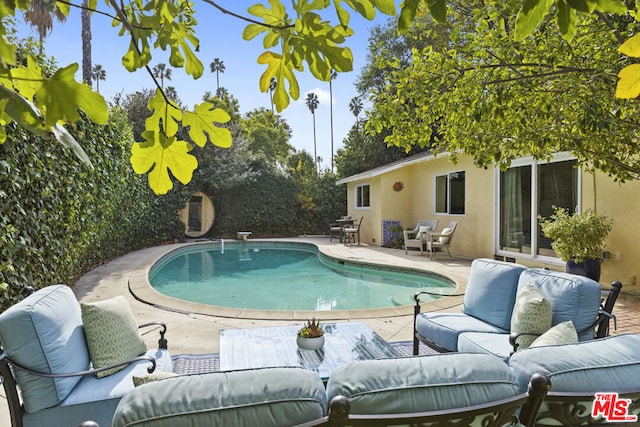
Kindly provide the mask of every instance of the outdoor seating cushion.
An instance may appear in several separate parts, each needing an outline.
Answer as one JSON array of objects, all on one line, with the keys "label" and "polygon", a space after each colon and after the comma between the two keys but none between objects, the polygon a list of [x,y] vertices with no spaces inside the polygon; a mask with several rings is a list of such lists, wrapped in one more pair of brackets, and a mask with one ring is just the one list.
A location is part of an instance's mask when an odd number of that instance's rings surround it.
[{"label": "outdoor seating cushion", "polygon": [[470,353],[491,354],[498,357],[507,362],[514,349],[509,342],[509,333],[466,332],[459,335],[457,343],[457,351],[464,353]]},{"label": "outdoor seating cushion", "polygon": [[[24,414],[23,427],[59,427],[78,426],[81,422],[89,420],[95,421],[101,426],[110,426],[117,406],[122,396],[134,389],[133,376],[142,377],[148,374],[147,369],[150,365],[150,361],[141,361],[129,365],[112,375],[102,378],[98,378],[94,375],[89,375],[82,377],[80,382],[61,404],[37,412]],[[155,373],[163,373],[172,372],[171,354],[165,349],[150,349],[145,354],[153,357],[156,361]]]},{"label": "outdoor seating cushion", "polygon": [[[80,303],[85,336],[92,364],[95,369],[111,366],[129,360],[147,352],[147,347],[140,334],[136,319],[126,298],[120,295],[113,298],[93,303]],[[95,375],[100,378],[110,375],[124,368],[124,365],[109,370],[100,372]]]},{"label": "outdoor seating cushion", "polygon": [[416,331],[422,336],[448,351],[460,351],[458,346],[459,340],[459,336],[467,331],[477,331],[493,335],[507,335],[509,331],[494,326],[474,317],[461,313],[436,313],[422,313],[416,317]]},{"label": "outdoor seating cushion", "polygon": [[510,330],[512,312],[516,297],[518,282],[525,267],[518,264],[485,259],[475,259],[472,264],[464,299],[463,313],[475,317],[496,327],[505,330]]},{"label": "outdoor seating cushion", "polygon": [[445,410],[461,408],[519,395],[517,383],[514,374],[501,359],[491,355],[476,355],[457,353],[447,353],[421,357],[363,360],[350,363],[334,370],[327,384],[327,397],[329,401],[337,395],[344,395],[349,399],[352,414],[390,414]]},{"label": "outdoor seating cushion", "polygon": [[458,351],[458,336],[465,332],[483,332],[497,334],[508,334],[510,326],[513,307],[515,302],[518,280],[521,273],[526,267],[517,264],[485,259],[477,259],[473,261],[464,299],[463,313],[420,313],[416,318],[416,333],[448,351]]},{"label": "outdoor seating cushion", "polygon": [[552,316],[552,306],[539,289],[530,283],[528,283],[517,292],[516,299],[512,315],[510,332],[513,333],[525,333],[517,338],[518,350],[528,348],[537,337],[536,335],[527,335],[527,333],[543,334],[551,328]]},{"label": "outdoor seating cushion", "polygon": [[259,426],[263,427],[296,425],[321,418],[326,414],[327,404],[324,386],[319,376],[314,372],[296,367],[281,368],[267,368],[175,377],[141,385],[124,396],[117,407],[113,420],[113,427],[139,426],[152,427],[208,426]]},{"label": "outdoor seating cushion", "polygon": [[[45,373],[63,373],[83,371],[89,369],[90,361],[84,334],[80,307],[75,296],[69,287],[62,285],[55,285],[40,289],[0,314],[0,340],[7,355],[16,362],[33,370]],[[34,412],[54,406],[63,401],[80,381],[83,377],[49,378],[31,375],[19,370],[15,370],[16,381],[20,387],[25,411]]]},{"label": "outdoor seating cushion", "polygon": [[571,344],[577,343],[579,340],[574,326],[571,321],[566,321],[554,326],[533,341],[530,347],[539,347],[552,345]]},{"label": "outdoor seating cushion", "polygon": [[598,315],[601,297],[601,289],[598,283],[587,277],[537,268],[525,270],[519,277],[518,290],[530,283],[537,287],[551,304],[552,310],[552,326],[567,321],[572,321],[576,330],[582,332],[579,336],[580,341],[594,339],[594,330],[584,330],[594,323]]},{"label": "outdoor seating cushion", "polygon": [[516,352],[509,360],[509,365],[515,373],[521,391],[526,390],[528,382],[532,374],[537,372],[545,374],[551,379],[551,392],[614,392],[637,391],[640,387],[640,335],[630,334],[625,334],[572,344],[530,348]]}]

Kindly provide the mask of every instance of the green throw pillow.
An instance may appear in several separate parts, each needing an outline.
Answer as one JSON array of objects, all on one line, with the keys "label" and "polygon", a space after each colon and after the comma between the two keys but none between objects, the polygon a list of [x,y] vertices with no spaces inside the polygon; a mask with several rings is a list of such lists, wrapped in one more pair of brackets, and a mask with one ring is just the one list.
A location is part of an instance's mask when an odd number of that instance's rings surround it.
[{"label": "green throw pillow", "polygon": [[534,341],[530,346],[531,348],[536,347],[578,343],[578,336],[574,325],[572,321],[565,321],[554,326]]},{"label": "green throw pillow", "polygon": [[[91,304],[81,303],[81,308],[84,330],[91,361],[94,368],[101,368],[106,367],[129,360],[146,352],[147,348],[139,333],[137,324],[128,302],[122,295],[111,299]],[[126,367],[126,366],[119,367],[95,374],[100,378],[110,375]]]},{"label": "green throw pillow", "polygon": [[156,372],[143,376],[132,376],[133,382],[135,387],[151,382],[157,381],[178,376],[178,374],[171,372]]},{"label": "green throw pillow", "polygon": [[523,335],[517,338],[518,350],[527,349],[537,337],[547,331],[551,327],[552,317],[552,309],[551,305],[538,288],[528,282],[517,294],[511,320],[511,332],[531,333],[539,335]]}]

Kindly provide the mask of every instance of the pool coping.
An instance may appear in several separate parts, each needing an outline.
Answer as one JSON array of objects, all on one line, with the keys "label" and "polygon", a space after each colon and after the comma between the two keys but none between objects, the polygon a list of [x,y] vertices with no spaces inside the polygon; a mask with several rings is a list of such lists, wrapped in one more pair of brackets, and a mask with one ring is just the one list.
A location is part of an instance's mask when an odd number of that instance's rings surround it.
[{"label": "pool coping", "polygon": [[[230,318],[273,320],[303,320],[313,317],[323,320],[359,319],[393,317],[410,315],[414,314],[414,305],[408,305],[371,309],[338,310],[324,311],[300,310],[274,310],[234,308],[197,303],[182,300],[164,295],[154,289],[149,282],[149,274],[153,266],[163,257],[181,248],[197,245],[211,245],[215,241],[204,240],[160,246],[140,257],[138,264],[131,272],[128,282],[129,291],[137,300],[160,309],[181,313]],[[377,259],[362,259],[356,256],[345,255],[342,248],[331,245],[321,245],[316,242],[295,238],[290,239],[252,239],[248,242],[266,242],[301,243],[314,246],[324,255],[335,260],[371,267],[391,266],[395,269],[422,272],[444,277],[455,283],[454,294],[463,294],[466,287],[466,280],[416,265],[396,259],[393,264]],[[462,303],[462,297],[455,296],[427,302],[421,304],[421,311],[437,311],[457,306]],[[231,242],[242,242],[230,239]]]}]

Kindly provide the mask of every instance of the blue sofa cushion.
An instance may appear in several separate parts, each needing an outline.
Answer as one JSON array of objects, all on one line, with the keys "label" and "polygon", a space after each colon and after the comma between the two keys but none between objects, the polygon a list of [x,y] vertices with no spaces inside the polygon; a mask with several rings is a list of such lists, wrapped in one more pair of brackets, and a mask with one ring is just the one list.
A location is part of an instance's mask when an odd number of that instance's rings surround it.
[{"label": "blue sofa cushion", "polygon": [[462,313],[436,313],[422,313],[417,316],[416,321],[416,330],[419,334],[441,347],[449,351],[459,351],[458,344],[458,338],[461,333],[472,331],[478,331],[493,334],[508,334],[508,330],[501,329],[476,318]]},{"label": "blue sofa cushion", "polygon": [[[71,289],[64,285],[54,285],[39,290],[8,309],[0,315],[0,339],[7,354],[18,363],[33,370],[46,373],[65,373],[81,371],[89,369],[90,361],[83,331],[80,307]],[[34,412],[54,406],[64,400],[78,383],[82,377],[50,378],[34,376],[16,369],[16,380],[21,389],[25,412]]]},{"label": "blue sofa cushion", "polygon": [[509,365],[515,373],[521,391],[526,390],[527,384],[532,374],[538,372],[548,375],[552,383],[551,392],[624,392],[638,390],[640,386],[640,335],[624,334],[600,339],[572,344],[531,348],[516,352],[509,360]]},{"label": "blue sofa cushion", "polygon": [[[88,375],[82,378],[82,380],[59,406],[65,406],[81,404],[93,401],[115,398],[119,398],[134,388],[133,376],[138,376],[142,377],[148,374],[147,369],[151,364],[146,361],[141,361],[126,366],[125,368],[107,377],[99,378],[94,375]],[[154,372],[172,372],[172,362],[170,353],[166,350],[160,349],[150,349],[145,354],[153,357],[156,361],[156,368]]]},{"label": "blue sofa cushion", "polygon": [[143,426],[148,427],[173,427],[177,425],[202,426],[253,426],[270,427],[295,425],[322,418],[327,410],[325,389],[320,377],[312,371],[295,367],[282,368],[268,368],[174,377],[141,385],[125,395],[120,401],[113,419],[113,427]]},{"label": "blue sofa cushion", "polygon": [[[99,379],[94,375],[85,376],[65,400],[58,405],[33,413],[24,414],[23,421],[23,427],[63,427],[78,426],[83,422],[89,420],[96,422],[100,426],[110,426],[117,406],[122,396],[134,388],[132,377],[136,375],[145,376],[150,362],[137,362],[108,377]],[[168,372],[172,370],[171,356],[167,350],[147,350],[146,354],[156,359],[156,372]]]},{"label": "blue sofa cushion", "polygon": [[515,301],[519,278],[525,267],[521,265],[487,259],[475,259],[472,264],[464,299],[463,313],[475,317],[503,330],[510,330],[512,312]]},{"label": "blue sofa cushion", "polygon": [[502,360],[490,355],[448,353],[444,354],[420,357],[372,360],[364,360],[350,363],[334,370],[327,384],[327,397],[329,401],[337,395],[345,395],[349,400],[352,414],[391,414],[443,410],[466,407],[518,395],[518,387],[513,373]]},{"label": "blue sofa cushion", "polygon": [[479,332],[466,332],[459,335],[457,346],[460,353],[471,353],[492,354],[499,357],[506,362],[508,361],[513,349],[509,342],[509,334],[507,333],[500,334]]},{"label": "blue sofa cushion", "polygon": [[566,273],[535,268],[524,271],[519,277],[518,289],[523,288],[529,283],[537,287],[544,295],[550,303],[552,308],[552,326],[567,321],[572,321],[577,331],[584,331],[578,336],[581,341],[595,338],[593,330],[585,331],[596,319],[599,311],[601,296],[601,289],[598,283],[586,277]]}]

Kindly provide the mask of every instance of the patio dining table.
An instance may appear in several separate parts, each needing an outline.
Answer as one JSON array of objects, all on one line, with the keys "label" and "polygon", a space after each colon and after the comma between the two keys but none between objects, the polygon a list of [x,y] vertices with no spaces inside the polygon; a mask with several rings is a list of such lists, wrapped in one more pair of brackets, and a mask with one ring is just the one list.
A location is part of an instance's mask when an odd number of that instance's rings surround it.
[{"label": "patio dining table", "polygon": [[347,218],[349,219],[340,218],[342,219],[337,219],[335,222],[340,225],[340,243],[342,243],[344,239],[344,230],[345,226],[349,225],[353,225],[355,220],[352,218]]}]

